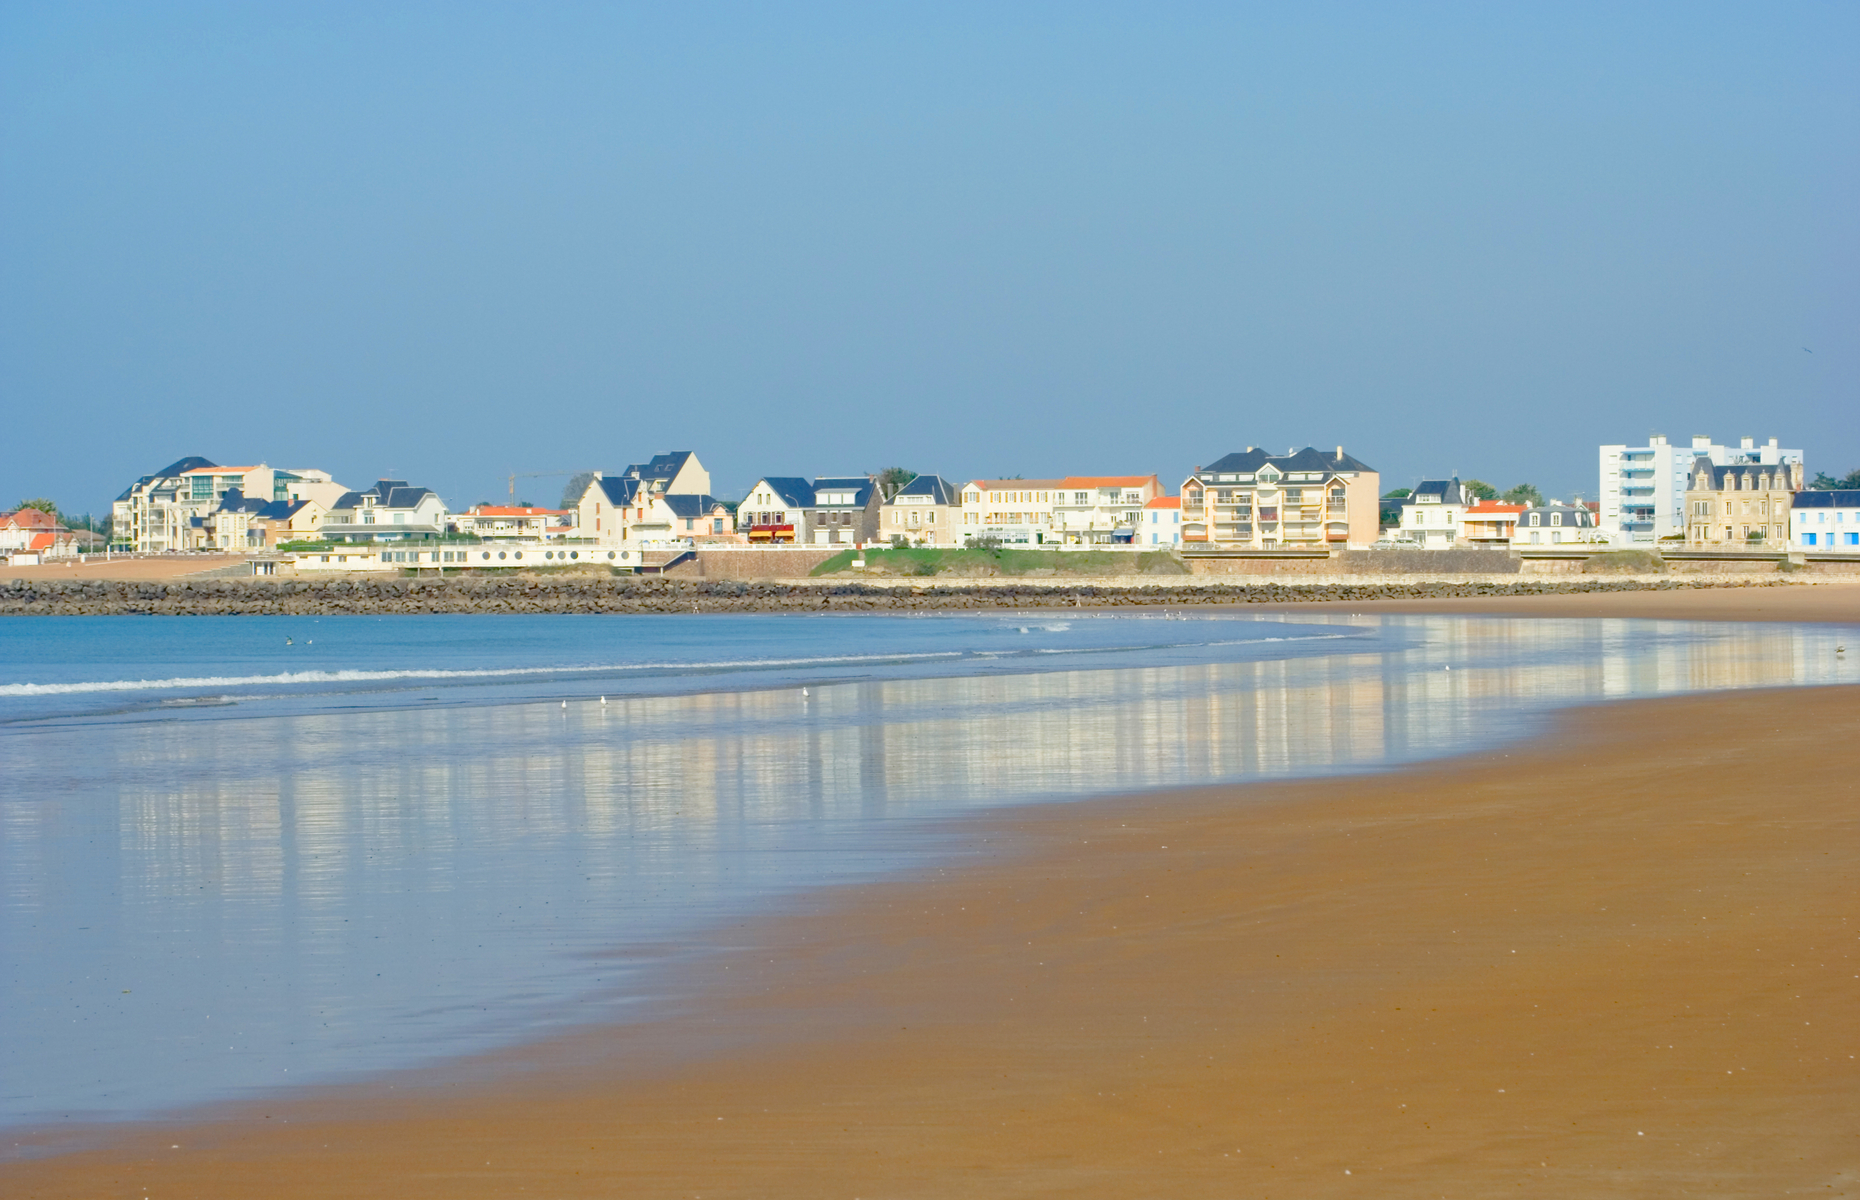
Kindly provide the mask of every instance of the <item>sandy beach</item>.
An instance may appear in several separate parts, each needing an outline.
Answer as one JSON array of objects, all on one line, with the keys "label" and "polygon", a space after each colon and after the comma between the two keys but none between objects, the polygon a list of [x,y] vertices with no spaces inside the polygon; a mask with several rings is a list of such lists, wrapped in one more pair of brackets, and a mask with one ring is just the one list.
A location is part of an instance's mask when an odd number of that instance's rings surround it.
[{"label": "sandy beach", "polygon": [[[953,825],[968,853],[930,876],[831,891],[717,936],[725,950],[677,976],[676,1016],[574,1035],[440,1071],[221,1112],[177,1125],[124,1127],[77,1151],[0,1166],[0,1190],[11,1196],[1143,1196],[1848,1195],[1860,1190],[1860,782],[1860,687],[1743,692],[1624,703],[1565,712],[1536,742],[1378,775],[1189,790],[993,812]],[[1853,621],[1860,589],[1832,587],[1560,597],[1542,615]],[[1427,611],[1537,611],[1527,598],[1444,603]]]}]

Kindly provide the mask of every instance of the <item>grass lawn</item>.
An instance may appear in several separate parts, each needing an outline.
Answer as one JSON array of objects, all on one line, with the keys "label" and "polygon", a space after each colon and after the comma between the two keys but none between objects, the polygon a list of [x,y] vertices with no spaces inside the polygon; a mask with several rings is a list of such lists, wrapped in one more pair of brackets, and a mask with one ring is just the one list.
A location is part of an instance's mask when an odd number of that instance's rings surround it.
[{"label": "grass lawn", "polygon": [[[1170,552],[1072,551],[1000,548],[996,549],[869,548],[864,555],[868,569],[893,575],[934,576],[943,574],[1020,576],[1037,571],[1066,575],[1099,576],[1126,574],[1186,574],[1179,560]],[[811,576],[833,575],[848,570],[856,552],[847,549],[813,568]]]}]

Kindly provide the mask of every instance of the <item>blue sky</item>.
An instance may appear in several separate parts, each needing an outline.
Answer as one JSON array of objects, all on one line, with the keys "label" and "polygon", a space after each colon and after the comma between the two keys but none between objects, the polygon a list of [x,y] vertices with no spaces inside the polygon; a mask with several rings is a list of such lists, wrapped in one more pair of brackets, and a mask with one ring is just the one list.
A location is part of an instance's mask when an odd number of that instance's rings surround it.
[{"label": "blue sky", "polygon": [[[183,455],[328,469],[354,485],[391,473],[434,486],[455,506],[503,495],[508,472],[618,467],[669,447],[697,449],[725,496],[768,474],[847,473],[898,464],[952,476],[1159,472],[1173,488],[1190,468],[1243,446],[1343,445],[1397,485],[1451,472],[1593,495],[1596,445],[1650,434],[1777,437],[1836,474],[1860,464],[1860,9],[1852,5],[1187,5],[35,4],[0,7],[0,501],[48,493],[70,510],[100,509],[134,477]],[[547,503],[562,482],[540,478],[520,490]]]}]

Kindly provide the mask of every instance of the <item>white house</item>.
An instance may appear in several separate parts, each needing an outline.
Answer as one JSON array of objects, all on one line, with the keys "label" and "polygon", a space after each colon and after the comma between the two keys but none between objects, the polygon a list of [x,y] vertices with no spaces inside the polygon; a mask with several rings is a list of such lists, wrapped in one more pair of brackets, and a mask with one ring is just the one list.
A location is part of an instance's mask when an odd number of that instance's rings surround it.
[{"label": "white house", "polygon": [[1553,499],[1547,505],[1528,507],[1519,515],[1512,545],[1517,546],[1531,546],[1591,542],[1605,539],[1596,527],[1594,515],[1583,505],[1568,505]]},{"label": "white house", "polygon": [[1610,541],[1629,543],[1653,543],[1664,537],[1686,534],[1688,523],[1684,502],[1695,460],[1702,457],[1717,467],[1747,462],[1762,465],[1804,462],[1802,450],[1780,448],[1775,437],[1762,447],[1746,436],[1736,448],[1719,445],[1702,435],[1692,437],[1689,447],[1671,444],[1665,436],[1654,436],[1646,446],[1606,445],[1599,446],[1600,505],[1597,527]]},{"label": "white house", "polygon": [[1181,498],[1177,496],[1160,496],[1151,500],[1144,506],[1136,538],[1138,544],[1155,547],[1175,547],[1181,545]]},{"label": "white house", "polygon": [[1473,498],[1463,490],[1460,480],[1456,477],[1449,480],[1423,480],[1409,497],[1402,501],[1400,530],[1423,549],[1442,549],[1454,547],[1460,539],[1465,512]]},{"label": "white house", "polygon": [[428,488],[411,486],[405,481],[384,479],[365,491],[345,493],[330,510],[322,524],[321,534],[328,540],[364,541],[369,540],[429,540],[443,536],[447,527],[447,510],[439,496]]},{"label": "white house", "polygon": [[669,495],[710,496],[710,476],[692,451],[676,451],[651,457],[646,463],[629,465],[616,476],[596,472],[572,508],[576,535],[611,547],[626,541],[670,537],[675,514],[666,509],[654,510],[655,499]]},{"label": "white house", "polygon": [[1833,550],[1860,553],[1860,490],[1803,490],[1793,494],[1789,546],[1794,549],[1824,551]]}]

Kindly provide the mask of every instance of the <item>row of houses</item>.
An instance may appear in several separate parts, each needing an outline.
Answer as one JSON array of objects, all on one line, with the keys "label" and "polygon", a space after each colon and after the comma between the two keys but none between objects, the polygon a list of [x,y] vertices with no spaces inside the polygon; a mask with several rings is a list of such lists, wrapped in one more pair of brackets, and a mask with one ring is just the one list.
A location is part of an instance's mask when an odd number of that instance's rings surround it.
[{"label": "row of houses", "polygon": [[[1339,446],[1331,450],[1293,447],[1280,455],[1252,446],[1193,469],[1172,495],[1156,474],[953,480],[931,473],[895,481],[868,474],[761,477],[733,504],[713,495],[710,474],[691,450],[663,453],[611,475],[596,471],[564,509],[482,504],[454,514],[433,490],[391,478],[356,491],[321,470],[222,465],[187,457],[137,481],[113,504],[114,540],[123,549],[252,551],[301,541],[392,543],[457,540],[618,547],[715,542],[817,546],[868,544],[1054,546],[1109,545],[1274,551],[1404,544],[1419,547],[1545,545],[1623,540],[1623,532],[1609,529],[1607,502],[1514,504],[1473,496],[1458,478],[1425,481],[1402,501],[1395,529],[1383,533],[1380,474]],[[1860,546],[1860,525],[1838,493],[1802,492],[1802,454],[1746,440],[1736,453],[1697,438],[1680,499],[1685,525],[1679,536],[1699,546]],[[1617,474],[1639,469],[1639,458],[1617,456]]]}]

